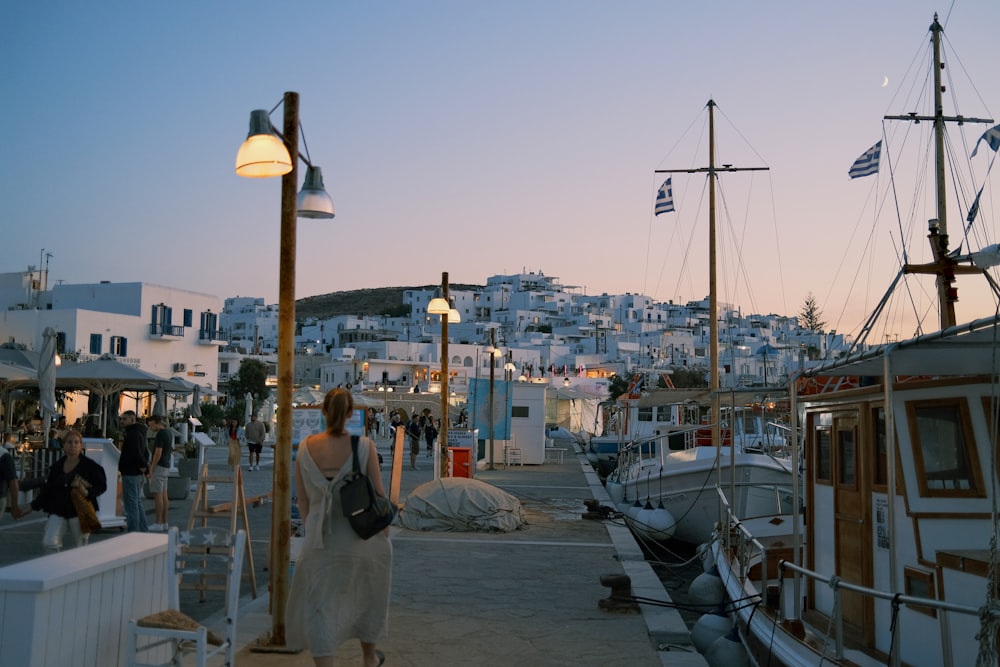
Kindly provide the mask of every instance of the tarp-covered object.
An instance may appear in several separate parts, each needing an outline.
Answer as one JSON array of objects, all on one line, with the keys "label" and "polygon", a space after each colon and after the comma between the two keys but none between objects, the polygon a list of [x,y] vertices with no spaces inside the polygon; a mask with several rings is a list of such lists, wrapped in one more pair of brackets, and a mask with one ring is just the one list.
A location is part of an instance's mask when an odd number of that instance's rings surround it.
[{"label": "tarp-covered object", "polygon": [[462,478],[442,478],[418,486],[409,494],[397,520],[399,525],[410,530],[434,531],[491,532],[508,532],[518,529],[526,523],[523,508],[518,499],[493,486],[474,479]]}]

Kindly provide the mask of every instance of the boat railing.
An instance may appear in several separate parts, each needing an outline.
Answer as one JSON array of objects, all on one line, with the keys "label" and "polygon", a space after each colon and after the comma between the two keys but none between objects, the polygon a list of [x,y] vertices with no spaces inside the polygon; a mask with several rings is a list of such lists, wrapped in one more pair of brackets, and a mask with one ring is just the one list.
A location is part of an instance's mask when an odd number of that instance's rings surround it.
[{"label": "boat railing", "polygon": [[[767,549],[759,540],[754,537],[732,511],[728,498],[722,488],[717,487],[716,491],[719,496],[722,511],[721,515],[723,523],[720,537],[727,553],[732,554],[731,558],[736,566],[736,574],[742,586],[747,579],[753,567],[759,564],[762,584],[759,590],[766,591],[768,586],[768,571],[767,567],[768,559]],[[759,593],[757,602],[761,601]]]},{"label": "boat railing", "polygon": [[[984,609],[940,600],[879,590],[844,581],[836,576],[825,575],[800,566],[790,561],[780,560],[778,564],[780,571],[788,570],[813,580],[830,588],[834,595],[833,621],[836,632],[836,659],[842,659],[844,654],[842,605],[841,595],[844,590],[875,598],[892,602],[894,609],[903,604],[922,607],[942,612],[942,627],[948,627],[947,614],[953,612],[978,617],[983,613]],[[992,619],[1000,619],[1000,608],[994,606],[985,611]]]},{"label": "boat railing", "polygon": [[[904,604],[936,610],[942,613],[942,627],[948,627],[947,613],[956,613],[977,617],[983,613],[983,609],[941,600],[879,590],[845,581],[838,576],[816,572],[784,559],[778,559],[774,581],[779,583],[788,571],[803,576],[829,588],[834,596],[831,619],[835,644],[835,660],[844,659],[844,640],[842,594],[844,590],[865,596],[890,601],[895,609]],[[746,592],[756,590],[756,604],[768,593],[771,582],[767,565],[769,561],[768,550],[731,511],[729,501],[722,488],[717,488],[722,509],[719,537],[726,553],[730,555],[732,571]],[[794,618],[787,613],[782,596],[777,596],[777,614],[779,618]],[[992,618],[1000,620],[1000,607],[993,606],[985,612]],[[752,576],[754,580],[751,586],[747,586],[747,582]],[[753,577],[759,564],[759,577]]]}]

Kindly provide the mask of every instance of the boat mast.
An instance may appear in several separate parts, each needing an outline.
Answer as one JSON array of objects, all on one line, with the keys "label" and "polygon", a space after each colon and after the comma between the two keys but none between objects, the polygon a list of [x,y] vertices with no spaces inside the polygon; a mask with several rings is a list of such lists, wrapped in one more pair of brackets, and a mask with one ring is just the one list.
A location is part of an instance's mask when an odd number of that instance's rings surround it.
[{"label": "boat mast", "polygon": [[716,104],[711,98],[707,104],[709,116],[709,163],[707,168],[658,170],[653,173],[707,173],[709,181],[709,306],[710,313],[709,334],[710,395],[711,399],[712,441],[717,448],[722,446],[721,429],[721,413],[718,393],[720,389],[719,364],[719,345],[716,252],[717,239],[716,230],[716,180],[719,172],[753,171],[766,171],[769,167],[754,167],[738,168],[728,164],[717,167],[715,163],[715,145],[714,112]]},{"label": "boat mast", "polygon": [[897,116],[885,116],[884,120],[902,120],[914,122],[932,121],[934,130],[936,218],[928,221],[929,232],[927,237],[931,247],[933,262],[925,264],[905,264],[903,268],[905,273],[935,274],[939,306],[940,329],[944,329],[956,325],[955,304],[958,300],[958,289],[954,286],[956,274],[983,274],[983,270],[974,266],[960,264],[957,259],[949,256],[947,223],[945,153],[944,145],[945,122],[967,123],[992,123],[993,119],[984,119],[944,115],[942,74],[944,67],[941,57],[941,36],[943,29],[935,12],[933,22],[929,29],[932,36],[933,56],[934,116],[920,116],[915,113]]}]

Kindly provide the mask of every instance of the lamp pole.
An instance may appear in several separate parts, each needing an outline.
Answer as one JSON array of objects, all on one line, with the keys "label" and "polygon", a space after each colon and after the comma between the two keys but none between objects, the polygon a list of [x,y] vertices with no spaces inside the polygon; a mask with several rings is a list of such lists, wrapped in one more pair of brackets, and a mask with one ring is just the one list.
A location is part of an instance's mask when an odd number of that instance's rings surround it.
[{"label": "lamp pole", "polygon": [[296,198],[299,125],[299,95],[295,92],[285,92],[283,104],[283,138],[291,159],[292,169],[282,176],[279,266],[279,316],[277,358],[277,404],[278,416],[276,445],[274,455],[270,578],[272,617],[272,644],[286,645],[285,621],[290,559],[291,510],[290,482],[291,476],[292,422],[292,403],[294,371],[295,291],[296,266],[297,202]]},{"label": "lamp pole", "polygon": [[[449,312],[441,314],[441,357],[440,361],[441,375],[441,425],[439,437],[439,448],[440,456],[439,477],[446,477],[447,465],[449,414],[449,404],[448,400],[449,384],[448,351],[448,338]],[[444,300],[449,303],[449,272],[442,272],[442,291]]]},{"label": "lamp pole", "polygon": [[490,445],[489,460],[489,470],[495,470],[494,459],[494,423],[495,419],[494,414],[494,394],[495,372],[494,364],[496,351],[495,344],[495,329],[490,329],[490,341],[491,341],[489,353],[490,374],[489,383],[489,424],[490,432],[489,441]]}]

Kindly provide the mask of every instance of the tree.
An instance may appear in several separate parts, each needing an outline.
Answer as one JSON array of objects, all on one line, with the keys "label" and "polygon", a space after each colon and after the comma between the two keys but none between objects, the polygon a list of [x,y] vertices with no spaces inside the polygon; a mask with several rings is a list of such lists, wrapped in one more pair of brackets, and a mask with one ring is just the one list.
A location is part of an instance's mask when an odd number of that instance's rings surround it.
[{"label": "tree", "polygon": [[802,309],[799,315],[799,321],[801,326],[806,329],[817,331],[821,331],[826,326],[826,322],[822,320],[822,312],[818,306],[814,295],[810,292],[807,296]]},{"label": "tree", "polygon": [[236,403],[243,401],[245,395],[248,391],[256,398],[261,399],[270,394],[267,386],[268,370],[267,364],[255,359],[247,359],[242,362],[235,376],[230,377],[228,384],[228,391],[229,399],[226,403],[231,406]]},{"label": "tree", "polygon": [[672,367],[671,380],[676,388],[704,388],[709,386],[708,369],[705,365],[696,365],[694,366]]}]

